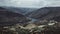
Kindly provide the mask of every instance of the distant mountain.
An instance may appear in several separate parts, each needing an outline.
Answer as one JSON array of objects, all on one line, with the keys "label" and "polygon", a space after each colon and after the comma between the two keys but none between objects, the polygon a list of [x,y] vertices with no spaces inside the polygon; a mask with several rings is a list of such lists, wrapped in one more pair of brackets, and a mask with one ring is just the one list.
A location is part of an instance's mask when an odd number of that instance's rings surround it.
[{"label": "distant mountain", "polygon": [[6,6],[2,7],[5,8],[11,11],[22,14],[24,15],[31,12],[35,10],[37,10],[37,8],[27,8],[15,7],[4,7]]},{"label": "distant mountain", "polygon": [[29,21],[30,20],[23,15],[18,13],[17,13],[10,11],[4,8],[0,7],[0,25],[3,25],[1,24],[5,25],[9,25],[19,23],[25,23]]},{"label": "distant mountain", "polygon": [[43,7],[45,8],[41,8],[35,11],[31,12],[27,15],[26,16],[37,19],[44,20],[42,19],[53,20],[51,19],[55,20],[60,21],[60,7]]},{"label": "distant mountain", "polygon": [[26,16],[34,18],[38,17],[44,14],[46,14],[50,11],[49,10],[45,8],[41,8],[39,9],[38,9],[34,11],[27,14],[26,15]]}]

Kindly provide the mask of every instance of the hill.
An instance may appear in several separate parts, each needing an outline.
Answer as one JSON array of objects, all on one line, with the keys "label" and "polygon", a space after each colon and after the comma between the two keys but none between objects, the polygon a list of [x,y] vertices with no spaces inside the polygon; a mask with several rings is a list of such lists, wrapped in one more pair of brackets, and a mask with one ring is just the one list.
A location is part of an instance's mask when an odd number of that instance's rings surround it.
[{"label": "hill", "polygon": [[[60,20],[60,7],[45,7],[41,8],[35,11],[31,12],[27,15],[26,16],[37,19],[41,20],[45,19],[50,20],[58,20],[56,21]],[[58,17],[59,17],[59,18],[58,19]]]},{"label": "hill", "polygon": [[19,23],[25,23],[29,21],[29,19],[27,19],[24,15],[17,13],[10,11],[4,8],[0,7],[0,25],[3,25],[1,24],[5,25],[9,25]]}]

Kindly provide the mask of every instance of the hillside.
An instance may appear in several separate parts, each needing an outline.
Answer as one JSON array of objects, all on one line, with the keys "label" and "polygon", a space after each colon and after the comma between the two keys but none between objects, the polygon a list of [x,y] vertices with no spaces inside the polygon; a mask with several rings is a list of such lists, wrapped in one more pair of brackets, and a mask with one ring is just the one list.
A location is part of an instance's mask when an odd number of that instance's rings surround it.
[{"label": "hillside", "polygon": [[0,25],[3,25],[1,24],[5,25],[9,25],[19,23],[25,23],[29,21],[29,19],[27,19],[24,15],[17,13],[10,11],[7,10],[7,9],[0,7]]},{"label": "hillside", "polygon": [[[33,18],[42,20],[45,19],[49,20],[53,19],[56,20],[58,16],[59,18],[60,14],[60,7],[45,7],[41,8],[28,14],[27,16]],[[59,21],[60,19],[60,18],[58,19]]]},{"label": "hillside", "polygon": [[6,7],[4,6],[2,7],[10,11],[11,11],[22,14],[24,15],[29,13],[35,10],[37,10],[37,8],[29,8],[17,7]]}]

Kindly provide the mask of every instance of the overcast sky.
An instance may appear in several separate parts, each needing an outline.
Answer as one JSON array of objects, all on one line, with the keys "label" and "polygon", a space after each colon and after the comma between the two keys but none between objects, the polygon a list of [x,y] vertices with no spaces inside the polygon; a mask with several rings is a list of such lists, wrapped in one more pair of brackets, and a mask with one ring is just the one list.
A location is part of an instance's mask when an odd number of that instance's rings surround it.
[{"label": "overcast sky", "polygon": [[60,6],[60,0],[0,0],[0,6],[7,6],[20,7],[25,7],[38,8],[48,6]]}]

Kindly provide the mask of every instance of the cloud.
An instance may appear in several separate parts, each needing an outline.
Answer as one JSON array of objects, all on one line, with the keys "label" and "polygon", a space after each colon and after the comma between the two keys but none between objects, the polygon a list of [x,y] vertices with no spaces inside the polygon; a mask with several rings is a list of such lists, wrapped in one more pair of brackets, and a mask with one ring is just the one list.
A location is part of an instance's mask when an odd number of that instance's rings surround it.
[{"label": "cloud", "polygon": [[47,6],[50,7],[48,6],[53,7],[60,6],[60,0],[52,0],[48,1],[46,0],[46,4],[47,2],[46,6]]},{"label": "cloud", "polygon": [[29,7],[36,8],[34,7],[38,8],[46,6],[60,6],[60,0],[0,0],[0,6],[8,6],[21,7]]},{"label": "cloud", "polygon": [[39,7],[45,5],[44,2],[46,1],[42,0],[0,0],[0,5],[5,6],[11,6],[22,7]]}]

